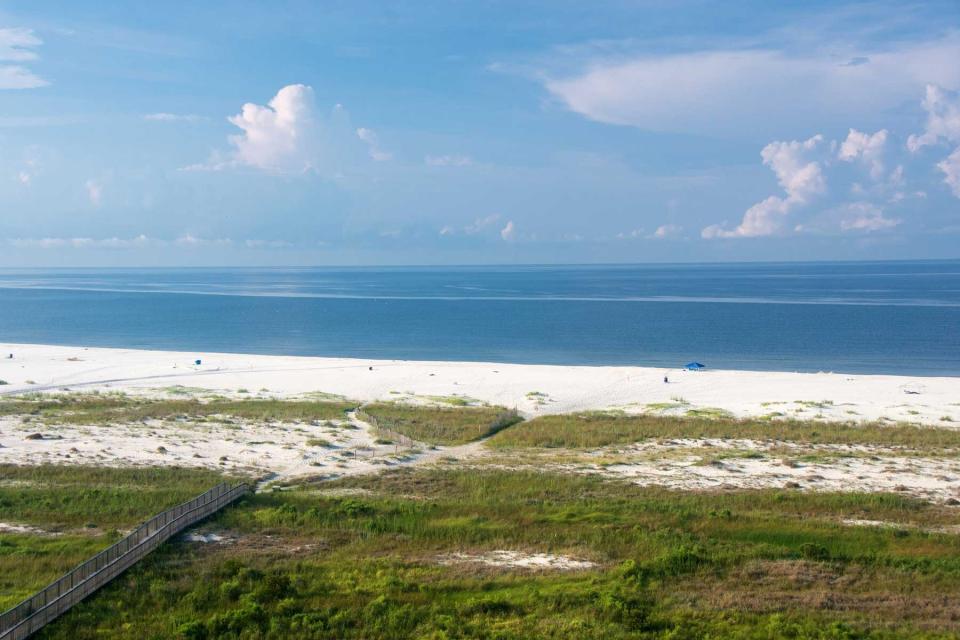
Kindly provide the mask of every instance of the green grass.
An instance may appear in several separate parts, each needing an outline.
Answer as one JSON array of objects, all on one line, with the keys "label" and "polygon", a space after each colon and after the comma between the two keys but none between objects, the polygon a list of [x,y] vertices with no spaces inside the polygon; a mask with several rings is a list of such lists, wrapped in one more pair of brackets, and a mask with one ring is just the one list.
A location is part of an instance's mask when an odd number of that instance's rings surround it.
[{"label": "green grass", "polygon": [[287,401],[267,399],[234,400],[218,398],[207,401],[175,398],[157,400],[108,394],[71,394],[56,396],[41,396],[0,401],[0,415],[20,415],[27,416],[47,424],[87,424],[94,425],[135,422],[152,419],[196,419],[219,415],[254,421],[304,421],[343,418],[343,413],[357,405],[344,401]]},{"label": "green grass", "polygon": [[92,525],[103,530],[126,527],[146,519],[172,505],[189,500],[222,481],[223,476],[216,471],[177,467],[117,468],[44,465],[38,466],[19,466],[0,463],[0,521],[31,525],[45,530],[59,531]]},{"label": "green grass", "polygon": [[361,417],[380,429],[389,432],[399,433],[412,439],[433,444],[450,445],[462,444],[489,436],[511,425],[520,420],[516,413],[500,407],[438,407],[391,403],[376,403],[363,406]]},{"label": "green grass", "polygon": [[[229,545],[169,544],[39,635],[46,639],[177,638],[632,638],[948,638],[960,631],[955,615],[960,589],[960,545],[956,536],[837,525],[845,517],[928,524],[958,522],[955,511],[902,496],[761,491],[696,493],[647,488],[586,477],[525,472],[462,470],[402,470],[378,476],[353,477],[251,496],[204,526],[229,532],[237,541]],[[596,569],[567,573],[438,564],[438,557],[457,551],[479,553],[500,549],[561,554],[596,561]]]},{"label": "green grass", "polygon": [[588,448],[631,443],[649,439],[690,438],[738,438],[787,441],[808,444],[858,444],[910,448],[920,451],[942,454],[960,447],[960,431],[901,424],[888,426],[872,424],[778,420],[738,420],[708,416],[671,417],[645,414],[634,416],[610,413],[583,413],[539,417],[502,430],[487,441],[491,447],[559,447]]},{"label": "green grass", "polygon": [[119,530],[130,529],[161,511],[192,498],[222,481],[222,476],[210,471],[169,468],[119,469],[88,467],[37,466],[27,467],[0,464],[0,522],[37,527],[47,534],[0,533],[0,611],[9,608],[120,538]]}]

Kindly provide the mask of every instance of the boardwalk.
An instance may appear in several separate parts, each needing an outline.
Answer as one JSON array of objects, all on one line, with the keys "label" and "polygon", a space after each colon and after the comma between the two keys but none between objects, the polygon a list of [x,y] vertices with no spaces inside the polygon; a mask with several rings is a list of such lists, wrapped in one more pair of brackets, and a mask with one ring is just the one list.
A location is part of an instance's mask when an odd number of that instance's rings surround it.
[{"label": "boardwalk", "polygon": [[181,531],[233,502],[250,491],[250,486],[244,483],[232,487],[225,483],[219,485],[188,502],[176,506],[154,517],[141,525],[129,535],[77,567],[36,594],[0,615],[0,640],[21,640],[39,630],[140,560],[161,544]]}]

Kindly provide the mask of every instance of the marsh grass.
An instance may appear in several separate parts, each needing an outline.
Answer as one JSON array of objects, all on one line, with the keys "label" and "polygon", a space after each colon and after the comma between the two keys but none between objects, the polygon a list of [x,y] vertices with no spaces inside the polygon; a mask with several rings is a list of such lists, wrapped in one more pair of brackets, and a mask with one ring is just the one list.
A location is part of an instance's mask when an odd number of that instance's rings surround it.
[{"label": "marsh grass", "polygon": [[32,525],[45,530],[59,531],[93,525],[102,530],[128,527],[178,503],[189,500],[222,481],[223,476],[215,471],[195,468],[164,467],[122,468],[44,465],[36,466],[21,466],[1,464],[0,477],[7,481],[0,485],[0,521]]},{"label": "marsh grass", "polygon": [[395,403],[374,403],[363,406],[361,417],[385,432],[397,433],[417,441],[443,445],[457,445],[484,438],[510,426],[521,420],[517,413],[500,407],[436,407]]},{"label": "marsh grass", "polygon": [[794,442],[802,444],[857,444],[890,447],[906,447],[920,451],[931,451],[942,455],[948,450],[960,448],[960,431],[902,424],[892,425],[784,420],[742,420],[697,416],[674,417],[644,414],[636,415],[598,412],[544,416],[520,423],[498,433],[487,441],[488,446],[501,448],[520,447],[553,447],[590,448],[629,443],[652,439],[713,438],[729,438]]},{"label": "marsh grass", "polygon": [[124,469],[50,465],[27,467],[0,464],[0,522],[31,525],[45,533],[0,533],[0,611],[8,608],[119,539],[119,530],[128,530],[164,510],[194,497],[223,480],[221,475],[206,470],[171,468]]},{"label": "marsh grass", "polygon": [[[948,637],[960,629],[955,613],[960,587],[960,560],[956,536],[838,525],[838,519],[856,517],[895,522],[932,524],[957,521],[953,511],[896,494],[823,494],[775,491],[679,492],[577,476],[529,472],[409,469],[330,482],[301,482],[299,488],[252,496],[204,525],[228,531],[237,541],[229,545],[170,544],[54,625],[40,637],[65,639],[146,637],[197,638],[637,638],[797,638],[849,640],[855,638]],[[499,549],[552,553],[595,561],[596,569],[565,573],[439,565],[438,558],[453,552],[481,553]],[[823,606],[831,597],[844,606]]]}]

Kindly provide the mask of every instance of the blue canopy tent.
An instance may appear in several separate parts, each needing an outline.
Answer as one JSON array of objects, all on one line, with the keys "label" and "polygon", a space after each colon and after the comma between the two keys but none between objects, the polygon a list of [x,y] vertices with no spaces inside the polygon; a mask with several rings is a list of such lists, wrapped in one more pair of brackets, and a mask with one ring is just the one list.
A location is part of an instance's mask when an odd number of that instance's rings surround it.
[{"label": "blue canopy tent", "polygon": [[697,362],[691,362],[686,364],[684,368],[688,370],[697,371],[704,369],[705,365],[701,363]]}]

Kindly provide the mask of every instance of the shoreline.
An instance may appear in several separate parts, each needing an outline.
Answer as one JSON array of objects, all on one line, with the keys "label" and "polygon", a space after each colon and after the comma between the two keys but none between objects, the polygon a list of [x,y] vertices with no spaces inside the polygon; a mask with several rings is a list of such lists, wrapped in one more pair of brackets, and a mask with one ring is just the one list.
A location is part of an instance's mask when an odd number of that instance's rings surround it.
[{"label": "shoreline", "polygon": [[0,379],[9,383],[0,387],[0,397],[33,392],[112,391],[161,394],[170,388],[185,387],[229,395],[289,398],[312,393],[334,394],[355,401],[395,400],[419,403],[470,402],[514,407],[527,417],[550,414],[609,410],[682,416],[691,411],[716,411],[738,418],[788,418],[808,420],[905,422],[949,428],[960,428],[960,377],[719,370],[690,371],[657,367],[511,364],[507,363],[395,360],[146,350],[9,343],[0,343]]}]

